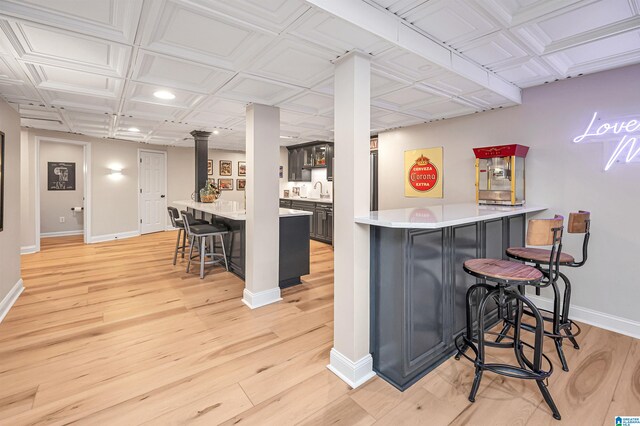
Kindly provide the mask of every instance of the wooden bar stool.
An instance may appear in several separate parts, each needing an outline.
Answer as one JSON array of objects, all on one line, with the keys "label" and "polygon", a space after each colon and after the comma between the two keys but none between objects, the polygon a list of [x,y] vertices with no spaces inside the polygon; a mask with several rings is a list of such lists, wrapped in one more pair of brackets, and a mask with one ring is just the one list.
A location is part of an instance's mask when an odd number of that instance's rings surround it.
[{"label": "wooden bar stool", "polygon": [[[552,332],[545,332],[545,336],[553,338],[564,372],[569,370],[562,347],[564,339],[569,339],[576,350],[580,348],[575,338],[580,334],[580,327],[569,318],[569,313],[571,293],[571,283],[567,276],[559,270],[558,273],[564,284],[564,290],[562,298],[556,281],[552,283],[554,295],[554,311],[539,309],[543,314],[543,320],[552,323]],[[569,215],[567,232],[573,234],[584,234],[582,249],[582,261],[576,262],[574,256],[567,253],[561,253],[559,259],[559,265],[569,267],[580,267],[586,264],[588,244],[590,236],[590,212],[580,210]],[[508,257],[529,263],[533,263],[538,270],[545,272],[541,266],[549,263],[550,250],[546,249],[526,247],[507,248],[506,253]],[[505,323],[502,334],[506,334],[510,327],[510,323]],[[540,295],[540,289],[536,288],[536,294]],[[524,314],[531,315],[526,309]],[[527,329],[527,323],[522,326]]]},{"label": "wooden bar stool", "polygon": [[[178,210],[174,207],[169,206],[167,208],[171,223],[174,228],[178,229],[178,233],[177,237],[175,250],[174,252],[173,265],[176,265],[177,256],[179,251],[181,251],[181,257],[184,258],[185,254],[185,250],[187,246],[187,234],[184,225],[183,220],[180,218]],[[194,219],[194,224],[204,224],[208,223],[207,221],[198,219]],[[179,243],[182,238],[182,244]]]},{"label": "wooden bar stool", "polygon": [[[189,273],[191,263],[195,258],[199,258],[200,268],[200,278],[204,279],[204,273],[205,265],[211,265],[224,262],[225,268],[228,272],[228,265],[224,240],[224,236],[229,232],[225,229],[221,229],[210,224],[194,224],[194,219],[192,213],[185,211],[180,211],[185,225],[185,229],[190,242],[190,248],[188,262],[186,272]],[[215,253],[214,238],[219,237],[222,248],[222,254]],[[195,255],[193,251],[197,245],[198,251]],[[207,240],[209,249],[207,252]]]},{"label": "wooden bar stool", "polygon": [[[563,225],[563,216],[557,216],[552,219],[538,219],[529,221],[527,233],[527,244],[535,246],[552,246],[548,263],[548,270],[544,271],[518,262],[499,259],[471,259],[464,262],[464,270],[471,275],[496,284],[482,282],[475,284],[468,289],[466,297],[466,315],[467,327],[466,332],[456,338],[455,343],[458,350],[456,360],[463,356],[474,363],[475,375],[469,398],[474,403],[484,370],[509,377],[535,380],[555,419],[560,420],[561,416],[545,383],[554,370],[548,357],[543,353],[544,335],[544,321],[537,307],[525,296],[524,287],[528,285],[540,287],[547,287],[558,278],[558,261],[561,253]],[[513,336],[488,331],[486,324],[487,304],[492,298],[498,305],[499,318],[509,322],[514,329]],[[518,365],[485,362],[485,346],[513,349]],[[535,326],[531,326],[535,336],[533,346],[520,339],[523,312],[525,305],[535,319]],[[472,305],[477,292],[482,290],[486,291],[480,300],[477,310],[477,331],[473,326]],[[502,341],[485,340],[485,334],[497,335]],[[533,358],[529,359],[524,352],[525,346],[533,351]],[[474,357],[467,355],[468,348],[472,350]],[[506,316],[507,311],[511,311],[512,315]]]}]

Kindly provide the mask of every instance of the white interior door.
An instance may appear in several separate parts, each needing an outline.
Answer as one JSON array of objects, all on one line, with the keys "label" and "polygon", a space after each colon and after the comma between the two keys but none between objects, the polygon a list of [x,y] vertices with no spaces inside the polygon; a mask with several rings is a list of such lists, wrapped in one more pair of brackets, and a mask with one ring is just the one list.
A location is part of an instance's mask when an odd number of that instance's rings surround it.
[{"label": "white interior door", "polygon": [[160,152],[140,151],[140,188],[139,192],[140,212],[140,230],[141,234],[164,231],[166,227],[167,206],[166,193],[166,153]]}]

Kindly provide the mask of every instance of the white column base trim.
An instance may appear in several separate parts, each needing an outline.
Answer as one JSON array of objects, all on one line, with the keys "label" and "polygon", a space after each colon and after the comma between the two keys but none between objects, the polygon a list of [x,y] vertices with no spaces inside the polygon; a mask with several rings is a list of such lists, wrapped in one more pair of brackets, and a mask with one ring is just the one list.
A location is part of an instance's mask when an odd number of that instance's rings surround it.
[{"label": "white column base trim", "polygon": [[0,303],[0,323],[8,313],[11,308],[17,300],[20,295],[24,290],[23,284],[23,280],[19,279],[9,292],[3,299]]},{"label": "white column base trim", "polygon": [[29,254],[36,253],[37,251],[37,249],[35,245],[30,245],[32,246],[27,246],[21,247],[21,254]]},{"label": "white column base trim", "polygon": [[109,241],[128,238],[139,236],[141,235],[139,231],[130,231],[128,232],[118,233],[93,236],[89,242],[92,243],[96,243]]},{"label": "white column base trim", "polygon": [[243,303],[252,309],[258,308],[263,306],[277,302],[282,300],[280,288],[278,287],[260,292],[254,293],[245,288],[243,292]]},{"label": "white column base trim", "polygon": [[356,362],[350,360],[334,348],[332,348],[330,352],[330,363],[327,368],[350,386],[353,388],[357,388],[372,378],[376,376],[376,374],[373,370],[373,362],[371,354],[368,354]]},{"label": "white column base trim", "polygon": [[[593,326],[608,330],[635,338],[640,340],[640,322],[604,313],[587,308],[571,305],[569,313],[570,319],[585,323]],[[527,297],[540,308],[553,311],[553,300],[548,298],[527,294]]]},{"label": "white column base trim", "polygon": [[70,231],[64,231],[52,232],[42,233],[40,234],[41,238],[46,238],[64,236],[84,235],[84,230],[72,230]]}]

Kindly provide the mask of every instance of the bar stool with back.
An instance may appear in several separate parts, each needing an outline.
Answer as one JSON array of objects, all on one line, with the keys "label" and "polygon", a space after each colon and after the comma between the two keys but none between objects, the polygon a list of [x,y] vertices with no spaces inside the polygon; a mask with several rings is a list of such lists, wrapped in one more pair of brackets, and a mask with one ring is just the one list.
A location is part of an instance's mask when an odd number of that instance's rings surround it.
[{"label": "bar stool with back", "polygon": [[[474,363],[475,375],[469,398],[474,403],[484,370],[510,377],[535,381],[555,419],[560,420],[561,416],[544,381],[553,373],[553,367],[548,357],[543,353],[544,335],[544,321],[538,309],[525,295],[524,286],[548,287],[558,279],[559,260],[562,246],[563,217],[557,215],[552,219],[533,219],[528,221],[527,244],[534,246],[552,246],[549,256],[547,271],[517,262],[499,259],[471,259],[464,262],[463,269],[469,274],[492,283],[480,282],[473,285],[468,289],[466,299],[466,315],[467,327],[466,332],[458,337],[455,342],[458,351],[456,360],[463,356]],[[499,319],[510,322],[514,330],[512,336],[488,331],[486,325],[487,306],[491,298],[497,302]],[[517,365],[487,362],[485,350],[485,346],[513,349]],[[535,335],[533,345],[520,340],[523,313],[525,305],[535,319],[535,326],[530,326]],[[477,330],[474,330],[474,319],[472,315],[473,298],[480,289],[486,292],[481,298],[477,308]],[[501,341],[485,340],[485,334],[498,335]],[[524,351],[525,347],[533,352],[532,360],[528,358]],[[467,349],[471,349],[475,356],[466,355]],[[513,314],[507,317],[507,310]]]},{"label": "bar stool with back", "polygon": [[[554,307],[552,312],[544,309],[539,309],[541,312],[551,314],[551,316],[543,315],[543,319],[553,324],[552,332],[545,332],[545,336],[550,337],[554,340],[555,346],[564,371],[569,371],[562,347],[563,339],[569,339],[576,350],[580,348],[575,338],[580,334],[580,327],[569,318],[569,313],[571,293],[571,283],[567,276],[559,270],[558,273],[564,284],[564,292],[562,298],[556,282],[551,282],[554,293]],[[571,234],[584,234],[582,249],[582,261],[576,262],[574,256],[567,253],[561,253],[559,259],[559,265],[574,268],[583,266],[587,259],[587,251],[590,234],[590,212],[579,210],[581,211],[570,213],[567,230]],[[513,259],[534,264],[536,268],[545,273],[543,265],[548,265],[550,252],[546,249],[526,247],[515,247],[506,249],[506,255]],[[501,334],[506,334],[511,326],[509,322],[506,322]],[[525,315],[530,315],[530,311],[524,310]],[[536,294],[540,295],[540,289],[536,288]],[[523,323],[523,328],[528,329],[528,325]]]},{"label": "bar stool with back", "polygon": [[[168,206],[167,208],[171,223],[174,228],[178,229],[178,233],[175,248],[173,261],[173,265],[176,265],[177,255],[180,250],[182,258],[184,258],[187,245],[187,235],[183,220],[180,217],[178,210],[174,207]],[[209,223],[205,220],[199,219],[194,219],[194,224],[205,224]],[[182,238],[182,244],[179,243]]]},{"label": "bar stool with back", "polygon": [[[228,265],[224,240],[224,235],[228,234],[228,230],[220,228],[210,224],[195,224],[192,213],[182,210],[181,213],[185,227],[186,232],[190,242],[190,248],[186,272],[190,272],[190,266],[193,259],[199,258],[200,268],[200,278],[204,279],[204,271],[205,265],[211,265],[224,262],[225,268],[228,272]],[[223,254],[215,253],[214,237],[219,237]],[[194,254],[193,252],[196,245],[198,248],[198,253]],[[209,251],[207,251],[207,239],[209,243]]]}]

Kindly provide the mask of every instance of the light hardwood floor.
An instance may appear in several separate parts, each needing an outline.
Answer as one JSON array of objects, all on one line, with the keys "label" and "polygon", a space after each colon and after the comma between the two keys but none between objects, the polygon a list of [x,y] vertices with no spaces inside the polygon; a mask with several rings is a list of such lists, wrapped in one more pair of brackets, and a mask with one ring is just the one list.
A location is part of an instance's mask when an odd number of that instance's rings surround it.
[{"label": "light hardwood floor", "polygon": [[[42,239],[42,253],[23,256],[23,274],[26,290],[0,326],[0,425],[80,423],[94,425],[173,424],[354,424],[479,425],[556,424],[533,383],[486,374],[475,404],[467,402],[473,370],[468,362],[450,359],[403,394],[378,378],[353,391],[325,368],[332,343],[333,253],[329,246],[312,242],[311,274],[303,279],[305,284],[283,291],[283,302],[251,311],[240,302],[244,282],[218,268],[202,279],[184,272],[184,264],[170,265],[175,233],[167,232],[125,240],[84,246],[78,237]],[[562,423],[580,425],[613,424],[614,415],[640,415],[640,341],[584,324],[580,351],[567,347],[566,352],[571,371],[565,374],[557,365],[549,386],[563,416]],[[545,346],[554,363],[556,358],[549,344]],[[509,357],[496,352],[494,357]]]}]

